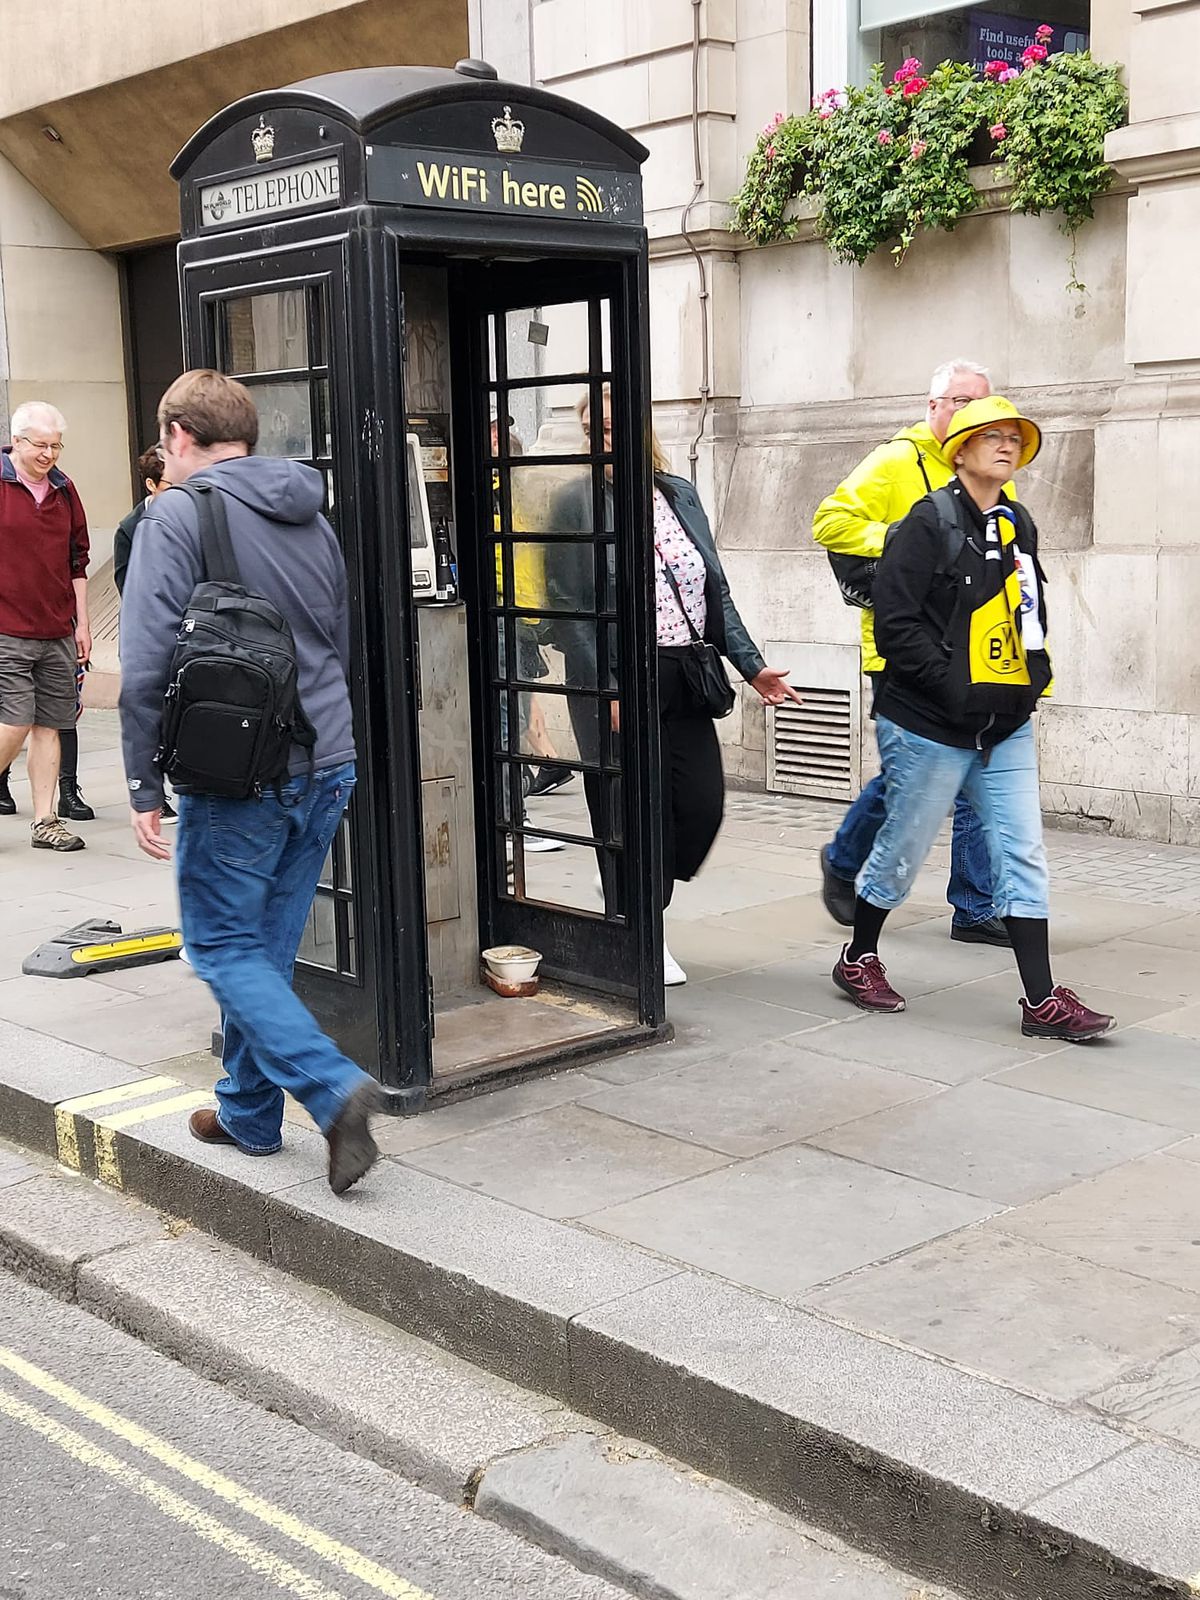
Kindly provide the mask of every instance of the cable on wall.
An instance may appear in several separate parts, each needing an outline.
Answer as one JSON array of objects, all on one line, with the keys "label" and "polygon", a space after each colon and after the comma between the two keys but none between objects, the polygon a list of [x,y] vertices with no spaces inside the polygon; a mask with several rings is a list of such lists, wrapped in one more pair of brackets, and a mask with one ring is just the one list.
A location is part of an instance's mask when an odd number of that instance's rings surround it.
[{"label": "cable on wall", "polygon": [[692,0],[693,14],[692,71],[692,110],[691,114],[694,168],[694,190],[681,215],[680,232],[696,262],[699,290],[701,353],[700,409],[697,430],[689,449],[688,462],[691,481],[696,484],[699,447],[704,435],[711,396],[710,329],[710,297],[707,264],[689,229],[690,217],[703,191],[705,182],[702,152],[700,120],[701,24],[701,0]]}]

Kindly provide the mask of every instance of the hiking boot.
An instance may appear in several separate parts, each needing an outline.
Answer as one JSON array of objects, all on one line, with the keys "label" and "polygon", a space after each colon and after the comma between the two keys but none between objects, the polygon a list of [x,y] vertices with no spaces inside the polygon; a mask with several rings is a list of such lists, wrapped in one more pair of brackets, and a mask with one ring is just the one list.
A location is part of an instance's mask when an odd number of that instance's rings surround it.
[{"label": "hiking boot", "polygon": [[73,778],[59,778],[59,815],[73,821],[88,821],[95,820],[95,811],[86,802],[77,780]]},{"label": "hiking boot", "polygon": [[55,814],[31,824],[31,841],[33,849],[47,849],[65,853],[77,851],[86,848],[84,840],[68,831]]},{"label": "hiking boot", "polygon": [[0,777],[0,816],[11,816],[16,814],[18,809],[9,789],[9,775],[7,769]]},{"label": "hiking boot", "polygon": [[854,962],[847,958],[848,945],[843,950],[833,971],[833,982],[862,1010],[883,1012],[899,1012],[906,1009],[906,1000],[888,984],[885,969],[877,954],[869,954]]},{"label": "hiking boot", "polygon": [[194,1138],[207,1144],[228,1146],[237,1149],[246,1155],[258,1157],[276,1153],[275,1151],[259,1150],[244,1146],[225,1130],[219,1123],[216,1111],[210,1108],[201,1108],[190,1115],[188,1122],[189,1131]]},{"label": "hiking boot", "polygon": [[1072,990],[1060,985],[1055,987],[1044,1001],[1035,1008],[1022,998],[1022,1034],[1029,1037],[1057,1040],[1076,1043],[1089,1042],[1108,1034],[1117,1024],[1113,1016],[1096,1012],[1087,1007]]},{"label": "hiking boot", "polygon": [[375,1083],[366,1083],[355,1089],[326,1135],[329,1153],[328,1178],[330,1187],[335,1194],[341,1195],[366,1174],[379,1157],[379,1151],[370,1130],[369,1121],[371,1113],[380,1109],[380,1096]]},{"label": "hiking boot", "polygon": [[853,927],[856,905],[856,892],[854,883],[837,875],[831,868],[828,861],[829,846],[823,846],[820,852],[820,864],[822,876],[822,898],[825,908],[833,920],[846,927]]},{"label": "hiking boot", "polygon": [[994,916],[981,922],[966,924],[952,923],[950,938],[958,942],[985,944],[1011,949],[1011,941],[1006,927],[1002,919]]}]

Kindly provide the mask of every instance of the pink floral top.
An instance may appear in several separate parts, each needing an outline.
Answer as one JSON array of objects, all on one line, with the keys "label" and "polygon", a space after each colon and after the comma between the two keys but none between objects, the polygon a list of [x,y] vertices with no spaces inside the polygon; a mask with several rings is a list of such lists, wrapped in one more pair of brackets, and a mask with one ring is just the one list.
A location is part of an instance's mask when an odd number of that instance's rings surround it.
[{"label": "pink floral top", "polygon": [[697,634],[703,636],[706,621],[705,568],[703,558],[679,522],[662,491],[656,488],[654,492],[654,535],[656,555],[656,601],[657,645],[674,646],[690,643],[692,638],[678,602],[664,572],[664,562],[669,564]]}]

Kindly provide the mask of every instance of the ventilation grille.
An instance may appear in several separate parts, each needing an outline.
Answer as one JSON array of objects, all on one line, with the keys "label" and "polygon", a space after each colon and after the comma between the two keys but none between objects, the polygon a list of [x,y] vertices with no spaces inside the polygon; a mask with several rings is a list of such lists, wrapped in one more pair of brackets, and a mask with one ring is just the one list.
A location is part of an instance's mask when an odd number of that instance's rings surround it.
[{"label": "ventilation grille", "polygon": [[802,706],[788,702],[768,710],[767,790],[848,801],[858,790],[857,722],[849,689],[793,684],[804,700]]}]

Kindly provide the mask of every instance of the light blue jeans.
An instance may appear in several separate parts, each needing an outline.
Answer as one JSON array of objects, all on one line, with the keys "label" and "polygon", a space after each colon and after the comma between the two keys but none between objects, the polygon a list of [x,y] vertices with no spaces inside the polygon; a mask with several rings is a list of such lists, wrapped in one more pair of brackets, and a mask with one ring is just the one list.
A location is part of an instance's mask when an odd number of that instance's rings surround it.
[{"label": "light blue jeans", "polygon": [[1031,720],[991,750],[986,761],[980,751],[947,746],[921,737],[879,717],[876,733],[888,778],[887,813],[868,858],[856,880],[856,893],[876,907],[890,911],[903,904],[961,790],[983,826],[992,868],[995,912],[999,917],[1048,918],[1049,881],[1043,840],[1034,729]]},{"label": "light blue jeans", "polygon": [[[995,917],[990,857],[984,830],[973,810],[960,794],[955,801],[947,898],[955,911],[954,922],[957,927],[972,927]],[[881,771],[861,789],[829,846],[826,858],[831,871],[848,882],[854,882],[866,861],[886,815],[886,772]]]}]

